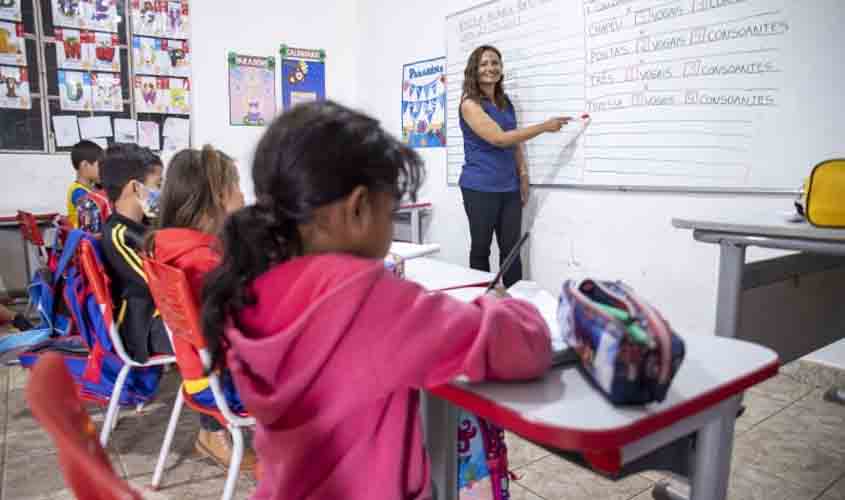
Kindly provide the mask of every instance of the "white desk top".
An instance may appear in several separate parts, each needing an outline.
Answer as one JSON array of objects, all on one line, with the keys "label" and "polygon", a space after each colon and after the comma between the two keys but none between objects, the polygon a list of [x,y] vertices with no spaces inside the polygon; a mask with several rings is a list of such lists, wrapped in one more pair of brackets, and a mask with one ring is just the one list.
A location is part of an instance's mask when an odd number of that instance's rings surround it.
[{"label": "white desk top", "polygon": [[744,235],[795,238],[814,240],[831,240],[845,242],[845,229],[832,229],[816,228],[805,221],[799,222],[788,222],[784,214],[777,212],[759,211],[761,212],[736,213],[729,216],[723,215],[715,215],[711,217],[690,219],[680,218],[672,218],[672,225],[678,228],[727,233],[734,233]]},{"label": "white desk top", "polygon": [[404,242],[392,241],[389,252],[398,255],[406,260],[421,257],[439,252],[440,248],[440,244],[419,244]]},{"label": "white desk top", "polygon": [[609,403],[575,367],[554,369],[539,381],[523,383],[490,383],[470,384],[458,382],[432,390],[435,394],[534,441],[562,449],[579,450],[621,447],[682,419],[700,412],[772,376],[777,372],[778,358],[775,352],[763,346],[725,337],[691,335],[685,337],[686,357],[673,382],[666,399],[661,403],[629,407],[616,407]]},{"label": "white desk top", "polygon": [[495,274],[475,270],[462,266],[430,258],[423,257],[410,260],[405,263],[405,278],[418,283],[428,290],[432,291],[452,289],[473,286],[486,285],[495,278]]}]

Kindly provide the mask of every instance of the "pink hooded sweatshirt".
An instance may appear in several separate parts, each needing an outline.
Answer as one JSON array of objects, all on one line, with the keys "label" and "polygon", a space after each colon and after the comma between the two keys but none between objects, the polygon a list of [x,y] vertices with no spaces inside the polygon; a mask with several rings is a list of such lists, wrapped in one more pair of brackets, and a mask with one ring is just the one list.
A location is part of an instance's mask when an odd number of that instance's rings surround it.
[{"label": "pink hooded sweatshirt", "polygon": [[532,379],[546,372],[551,362],[549,328],[533,305],[513,299],[480,298],[468,305],[441,293],[428,293],[417,284],[396,278],[385,270],[382,262],[332,254],[297,258],[276,266],[255,280],[252,290],[258,302],[237,314],[236,325],[225,332],[231,345],[226,358],[243,401],[257,421],[255,445],[264,473],[253,498],[262,500],[333,499],[391,500],[431,498],[429,464],[423,444],[418,390],[447,383],[462,373],[474,381],[486,379]]}]

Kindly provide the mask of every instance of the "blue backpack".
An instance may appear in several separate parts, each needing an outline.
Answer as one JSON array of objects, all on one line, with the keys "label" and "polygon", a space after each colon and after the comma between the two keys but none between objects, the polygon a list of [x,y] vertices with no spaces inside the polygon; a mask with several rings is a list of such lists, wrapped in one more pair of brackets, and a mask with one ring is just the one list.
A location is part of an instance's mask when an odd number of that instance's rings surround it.
[{"label": "blue backpack", "polygon": [[[19,355],[23,367],[31,367],[43,353],[50,351],[60,352],[79,389],[80,396],[88,400],[106,404],[111,396],[115,381],[124,363],[115,353],[108,331],[112,326],[103,315],[104,306],[111,307],[110,296],[98,300],[83,271],[79,256],[85,252],[107,285],[108,281],[103,266],[99,241],[91,235],[81,230],[74,230],[68,235],[57,269],[55,284],[61,284],[62,294],[79,335],[48,340]],[[136,406],[147,402],[156,394],[161,376],[161,367],[135,368],[129,371],[119,402],[125,406]],[[108,304],[100,304],[103,300],[108,300]]]}]

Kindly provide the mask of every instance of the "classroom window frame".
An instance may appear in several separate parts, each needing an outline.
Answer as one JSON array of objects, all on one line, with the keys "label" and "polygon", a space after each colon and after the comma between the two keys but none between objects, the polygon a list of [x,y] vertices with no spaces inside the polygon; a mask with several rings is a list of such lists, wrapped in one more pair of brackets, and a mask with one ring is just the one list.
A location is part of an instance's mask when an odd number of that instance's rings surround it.
[{"label": "classroom window frame", "polygon": [[[32,32],[25,31],[23,37],[26,41],[27,65],[19,67],[28,69],[30,84],[30,97],[32,101],[30,112],[37,111],[32,115],[41,117],[42,149],[0,148],[0,155],[10,154],[29,155],[67,155],[71,147],[56,147],[52,120],[53,115],[74,115],[78,117],[107,116],[113,118],[128,118],[136,121],[140,118],[159,122],[159,144],[161,153],[164,147],[162,135],[165,120],[169,117],[188,119],[190,130],[193,131],[193,113],[194,99],[192,70],[189,77],[170,76],[160,75],[167,78],[189,79],[191,87],[191,110],[190,114],[152,113],[140,113],[136,111],[134,83],[136,76],[149,76],[144,73],[138,75],[135,71],[132,48],[132,41],[135,34],[132,28],[131,15],[131,0],[117,0],[118,10],[122,15],[116,34],[124,40],[116,46],[121,64],[120,74],[124,108],[123,111],[78,111],[57,109],[54,114],[51,103],[59,106],[60,98],[57,81],[59,68],[55,48],[55,25],[52,21],[52,0],[22,0],[22,12],[21,21],[3,21],[23,24],[26,31],[28,23],[26,19],[26,5],[32,6]],[[53,51],[56,68],[50,73],[47,66],[49,49]],[[45,8],[49,13],[53,35],[47,35]],[[35,62],[29,60],[29,43],[35,43]],[[0,113],[22,111],[10,108],[0,108]],[[90,73],[108,71],[88,70],[66,70]],[[85,29],[97,33],[112,33],[100,30]],[[51,86],[56,86],[56,94],[52,95],[50,91]],[[107,139],[109,144],[114,143],[114,136]],[[50,78],[56,80],[55,85],[50,85]],[[191,36],[185,39],[192,46]],[[37,84],[38,92],[31,91]],[[170,40],[175,38],[151,37]],[[190,7],[190,0],[180,0],[187,3]],[[193,57],[190,64],[193,71]],[[31,71],[34,66],[37,71]],[[191,142],[189,132],[189,147]]]}]

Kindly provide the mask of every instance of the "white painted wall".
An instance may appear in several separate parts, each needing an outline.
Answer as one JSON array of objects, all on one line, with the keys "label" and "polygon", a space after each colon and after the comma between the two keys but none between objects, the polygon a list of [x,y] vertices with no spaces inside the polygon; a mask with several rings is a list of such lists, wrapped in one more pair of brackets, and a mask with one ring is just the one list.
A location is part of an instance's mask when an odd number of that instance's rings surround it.
[{"label": "white painted wall", "polygon": [[[348,104],[355,102],[358,67],[362,67],[357,53],[358,27],[355,22],[357,1],[344,0],[311,0],[307,2],[281,2],[277,0],[250,0],[246,3],[238,4],[238,8],[221,8],[220,1],[196,0],[192,4],[193,71],[194,87],[193,139],[195,145],[210,143],[239,160],[241,173],[241,184],[249,202],[253,197],[249,171],[253,150],[264,129],[257,127],[229,126],[228,103],[228,65],[226,56],[229,51],[258,56],[278,56],[280,45],[284,43],[291,46],[326,50],[326,91],[330,98]],[[277,95],[278,106],[281,110],[280,86]]]},{"label": "white painted wall", "polygon": [[[248,172],[252,150],[263,130],[259,128],[229,126],[228,105],[227,52],[232,51],[263,56],[278,56],[281,43],[306,48],[321,48],[327,50],[327,94],[336,100],[346,103],[355,103],[358,65],[356,11],[357,1],[341,0],[312,0],[306,3],[282,2],[271,0],[249,0],[249,8],[221,8],[220,0],[196,0],[192,3],[193,97],[193,144],[211,143],[241,161],[242,184],[250,200],[252,189]],[[68,155],[0,154],[0,215],[12,214],[19,209],[65,212],[66,189],[75,176]],[[277,91],[278,103],[281,108],[281,91]]]},{"label": "white painted wall", "polygon": [[[533,231],[524,260],[526,276],[554,292],[566,278],[592,277],[624,280],[659,307],[678,330],[693,333],[713,333],[718,253],[717,247],[694,242],[691,233],[671,228],[671,217],[790,208],[791,199],[754,196],[719,196],[707,195],[602,192],[571,189],[534,189],[528,224],[533,220]],[[400,133],[401,68],[404,63],[445,55],[444,19],[447,14],[476,4],[478,0],[455,0],[427,3],[423,9],[415,3],[386,0],[361,0],[359,12],[359,44],[365,69],[358,73],[360,107],[381,119],[385,127],[396,134]],[[420,150],[426,161],[429,177],[422,196],[434,203],[434,213],[426,234],[426,240],[442,244],[441,257],[456,263],[467,264],[469,244],[468,228],[459,190],[446,184],[445,150]],[[750,252],[751,259],[760,258],[763,252]]]}]

